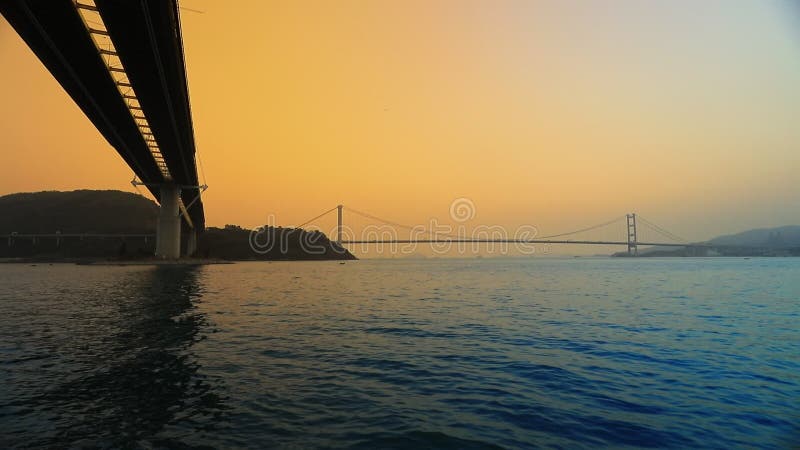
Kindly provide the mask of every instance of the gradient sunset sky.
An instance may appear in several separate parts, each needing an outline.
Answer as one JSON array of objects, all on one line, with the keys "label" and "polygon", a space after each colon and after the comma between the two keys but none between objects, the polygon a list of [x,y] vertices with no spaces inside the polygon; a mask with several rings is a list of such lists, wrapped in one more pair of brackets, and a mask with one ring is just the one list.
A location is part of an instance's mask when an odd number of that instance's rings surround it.
[{"label": "gradient sunset sky", "polygon": [[[340,203],[403,223],[424,223],[432,217],[447,219],[450,202],[462,196],[471,199],[478,211],[471,224],[536,225],[544,235],[592,224],[634,211],[691,240],[752,228],[800,223],[800,14],[790,1],[749,0],[483,1],[239,1],[184,0],[182,17],[196,139],[209,189],[204,196],[208,225],[238,224],[249,227],[262,224],[273,213],[279,225],[294,225]],[[0,167],[0,193],[88,188],[132,190],[130,170],[7,23],[0,18],[0,124],[4,159]],[[335,217],[319,225],[327,232]]]}]

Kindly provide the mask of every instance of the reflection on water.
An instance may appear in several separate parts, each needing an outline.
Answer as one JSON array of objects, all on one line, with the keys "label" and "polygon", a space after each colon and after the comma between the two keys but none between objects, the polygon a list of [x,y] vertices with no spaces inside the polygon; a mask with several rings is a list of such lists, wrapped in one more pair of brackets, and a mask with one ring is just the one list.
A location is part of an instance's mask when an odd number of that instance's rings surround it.
[{"label": "reflection on water", "polygon": [[[144,443],[170,428],[177,428],[163,435],[179,436],[181,427],[190,438],[197,417],[204,430],[213,429],[214,423],[225,414],[225,403],[219,394],[219,382],[198,373],[199,362],[191,347],[204,337],[209,327],[206,315],[199,311],[194,301],[201,295],[194,268],[157,267],[159,268],[109,269],[100,274],[84,267],[88,279],[81,282],[61,277],[86,275],[71,268],[55,276],[58,281],[45,290],[39,282],[25,286],[34,292],[14,291],[16,305],[9,305],[8,292],[4,297],[4,310],[10,312],[3,321],[4,354],[16,358],[3,363],[3,431],[5,439],[29,447],[76,445],[126,446],[133,442]],[[174,447],[176,443],[168,437],[151,440],[154,445]]]},{"label": "reflection on water", "polygon": [[786,448],[796,443],[800,396],[800,259],[731,259],[647,260],[582,258],[578,260],[517,260],[513,259],[280,263],[250,263],[192,268],[163,268],[0,265],[0,447],[313,448],[492,448],[603,446],[620,447]]}]

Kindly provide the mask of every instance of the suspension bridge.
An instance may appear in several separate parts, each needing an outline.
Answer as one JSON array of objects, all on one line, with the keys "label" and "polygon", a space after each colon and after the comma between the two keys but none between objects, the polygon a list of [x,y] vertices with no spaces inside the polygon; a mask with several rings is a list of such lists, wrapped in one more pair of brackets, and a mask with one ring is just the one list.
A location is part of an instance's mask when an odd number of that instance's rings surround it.
[{"label": "suspension bridge", "polygon": [[[637,255],[639,246],[710,248],[719,246],[702,243],[693,243],[634,213],[630,213],[599,224],[575,230],[542,236],[522,237],[492,237],[489,232],[471,236],[447,233],[428,229],[418,225],[412,226],[385,219],[372,214],[341,205],[338,205],[302,223],[294,228],[302,228],[313,224],[335,211],[337,215],[334,241],[341,246],[356,245],[401,244],[457,244],[461,243],[482,244],[551,244],[625,246],[629,255],[633,256]],[[346,231],[343,219],[345,210],[370,221],[395,228],[405,229],[414,236],[409,238],[387,237],[366,238],[345,237]],[[589,239],[569,239],[570,236],[580,235],[616,224],[622,224],[625,236],[624,240],[604,239],[593,240]],[[639,232],[640,226],[661,237],[661,241],[653,239],[641,240]]]}]

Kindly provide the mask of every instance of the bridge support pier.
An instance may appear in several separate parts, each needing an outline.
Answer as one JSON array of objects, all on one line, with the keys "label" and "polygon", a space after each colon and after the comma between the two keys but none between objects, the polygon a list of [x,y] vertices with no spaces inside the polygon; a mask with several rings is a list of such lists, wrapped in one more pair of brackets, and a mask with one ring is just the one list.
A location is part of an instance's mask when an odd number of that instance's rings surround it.
[{"label": "bridge support pier", "polygon": [[179,213],[180,187],[173,184],[166,184],[161,186],[160,195],[160,209],[157,226],[156,247],[156,256],[163,259],[178,259],[180,256],[181,242],[180,236],[181,224],[181,219]]},{"label": "bridge support pier", "polygon": [[198,232],[193,229],[189,231],[187,238],[186,257],[192,257],[196,256],[197,250],[197,246]]}]

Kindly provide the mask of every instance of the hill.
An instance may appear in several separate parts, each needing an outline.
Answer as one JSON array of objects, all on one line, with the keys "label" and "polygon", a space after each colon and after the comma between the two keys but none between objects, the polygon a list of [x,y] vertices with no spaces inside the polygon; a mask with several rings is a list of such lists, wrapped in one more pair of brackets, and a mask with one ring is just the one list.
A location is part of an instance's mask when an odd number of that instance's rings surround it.
[{"label": "hill", "polygon": [[[765,228],[753,229],[734,234],[719,236],[701,243],[719,246],[710,248],[684,247],[652,247],[639,249],[639,256],[775,256],[800,256],[800,226],[792,225],[772,228]],[[626,252],[614,253],[614,256],[627,256]]]},{"label": "hill", "polygon": [[77,190],[68,192],[50,191],[12,194],[0,197],[0,234],[9,234],[13,232],[34,234],[39,233],[85,233],[134,234],[155,232],[158,207],[154,202],[142,196],[127,192],[112,190]]},{"label": "hill", "polygon": [[775,228],[764,228],[754,229],[735,234],[721,236],[711,239],[708,243],[720,245],[743,246],[759,246],[769,248],[789,248],[800,247],[800,226],[784,226]]},{"label": "hill", "polygon": [[202,256],[230,260],[306,260],[357,259],[351,253],[335,243],[330,241],[324,233],[313,231],[307,231],[295,228],[271,227],[265,227],[254,232],[234,225],[228,225],[223,228],[207,228],[200,241],[197,252]]}]

